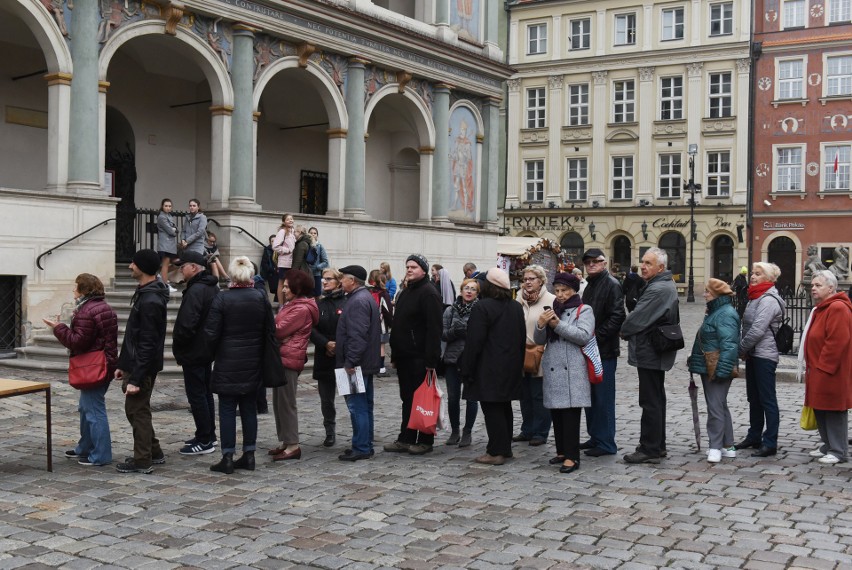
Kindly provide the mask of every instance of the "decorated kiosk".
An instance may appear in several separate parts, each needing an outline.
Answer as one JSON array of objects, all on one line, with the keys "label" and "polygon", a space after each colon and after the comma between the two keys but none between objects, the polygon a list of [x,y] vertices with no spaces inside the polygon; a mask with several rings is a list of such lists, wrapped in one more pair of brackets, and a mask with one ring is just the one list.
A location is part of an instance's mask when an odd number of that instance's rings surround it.
[{"label": "decorated kiosk", "polygon": [[563,269],[565,261],[560,244],[547,238],[529,237],[498,237],[497,244],[497,265],[508,272],[513,290],[517,290],[520,287],[524,269],[529,265],[539,265],[544,268],[547,278],[546,288],[552,291],[552,281],[557,272]]}]

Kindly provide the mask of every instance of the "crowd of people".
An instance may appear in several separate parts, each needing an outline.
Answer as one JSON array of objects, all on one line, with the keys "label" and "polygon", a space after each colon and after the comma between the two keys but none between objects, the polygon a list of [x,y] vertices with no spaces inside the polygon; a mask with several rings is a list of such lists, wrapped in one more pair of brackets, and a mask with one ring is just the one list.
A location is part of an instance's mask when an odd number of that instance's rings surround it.
[{"label": "crowd of people", "polygon": [[[174,326],[172,351],[181,368],[195,431],[178,452],[188,456],[222,452],[212,471],[255,470],[259,414],[267,411],[267,387],[271,387],[277,444],[267,450],[272,462],[301,459],[297,385],[313,344],[312,374],[317,386],[327,448],[336,446],[338,430],[335,395],[339,371],[363,377],[363,387],[344,396],[351,423],[351,444],[338,458],[349,463],[374,457],[374,379],[391,367],[396,371],[400,401],[400,429],[394,440],[383,447],[385,452],[423,455],[434,451],[435,434],[409,427],[416,390],[436,371],[446,378],[450,431],[445,446],[472,446],[475,423],[481,408],[486,435],[485,451],[475,462],[500,466],[513,456],[512,444],[547,445],[552,426],[556,450],[549,462],[566,475],[580,469],[581,451],[590,458],[616,454],[616,370],[622,339],[628,342],[628,364],[637,369],[641,415],[639,442],[623,459],[627,463],[660,463],[667,455],[665,377],[683,346],[677,291],[664,249],[650,248],[633,272],[642,282],[621,283],[608,271],[608,259],[601,249],[591,248],[581,256],[585,274],[557,273],[550,283],[542,266],[526,266],[516,298],[506,273],[496,266],[480,273],[473,263],[466,263],[458,291],[448,270],[417,253],[407,256],[403,279],[397,283],[387,262],[370,271],[359,265],[333,268],[314,228],[306,228],[288,214],[264,251],[259,268],[243,255],[218,272],[198,202],[190,202],[190,216],[179,237],[166,199],[157,224],[164,236],[159,251],[137,250],[128,269],[138,283],[120,350],[116,314],[104,300],[104,286],[95,275],[79,274],[74,291],[77,307],[70,325],[44,320],[73,355],[103,350],[107,364],[106,377],[80,393],[80,441],[66,456],[86,465],[106,465],[113,461],[104,394],[113,379],[120,381],[134,442],[133,455],[115,465],[119,473],[149,472],[166,458],[153,427],[150,401],[165,349],[167,304],[174,289],[168,281],[169,265],[177,266],[185,288]],[[717,463],[749,448],[753,457],[772,457],[778,450],[779,411],[775,391],[775,371],[780,357],[775,338],[786,308],[774,285],[781,272],[773,263],[755,262],[752,267],[742,317],[734,290],[725,282],[710,278],[703,293],[708,309],[687,358],[688,371],[701,376],[707,408],[708,463]],[[799,370],[806,383],[805,405],[813,408],[822,444],[810,454],[824,464],[848,461],[847,409],[852,408],[852,304],[830,271],[812,276],[813,310],[800,340]],[[726,395],[744,360],[750,429],[737,443]],[[512,401],[520,400],[521,427],[515,435]],[[242,432],[241,454],[236,460],[238,413]],[[214,395],[218,397],[219,442]],[[222,273],[228,276],[227,286],[221,290]],[[581,437],[584,409],[586,438]]]}]

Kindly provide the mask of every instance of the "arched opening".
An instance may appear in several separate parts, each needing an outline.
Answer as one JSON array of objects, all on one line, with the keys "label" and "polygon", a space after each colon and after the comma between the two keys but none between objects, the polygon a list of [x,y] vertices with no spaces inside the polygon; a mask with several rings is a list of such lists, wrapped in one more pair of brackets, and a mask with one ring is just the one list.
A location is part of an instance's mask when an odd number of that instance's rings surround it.
[{"label": "arched opening", "polygon": [[122,200],[117,206],[116,241],[116,260],[120,262],[130,261],[136,249],[134,234],[135,208],[135,189],[137,177],[136,166],[136,142],[132,126],[125,116],[114,107],[108,106],[106,112],[105,167],[110,176],[105,180],[111,186],[106,190]]},{"label": "arched opening", "polygon": [[419,186],[420,174],[420,155],[415,149],[405,148],[398,152],[390,166],[392,185],[392,191],[390,197],[390,218],[397,221],[416,222],[418,206],[418,193],[410,191]]},{"label": "arched opening", "polygon": [[677,232],[665,232],[660,238],[658,247],[666,251],[668,256],[668,269],[672,272],[674,281],[681,283],[685,282],[686,266],[685,268],[686,256],[686,241],[683,235]]},{"label": "arched opening", "polygon": [[632,245],[630,239],[626,236],[620,235],[615,237],[612,243],[611,268],[613,274],[617,274],[621,272],[628,273],[631,264],[632,250]]},{"label": "arched opening", "polygon": [[776,287],[779,291],[795,291],[796,287],[796,245],[789,237],[783,236],[778,236],[769,243],[767,251],[767,260],[772,263],[776,264],[780,268],[781,273],[776,283]]},{"label": "arched opening", "polygon": [[584,251],[584,242],[582,236],[576,232],[568,232],[561,237],[560,245],[564,254],[566,261],[572,261],[577,267],[582,267],[582,255]]},{"label": "arched opening", "polygon": [[732,237],[725,235],[721,235],[712,241],[712,276],[728,283],[732,283],[734,278],[734,243]]}]

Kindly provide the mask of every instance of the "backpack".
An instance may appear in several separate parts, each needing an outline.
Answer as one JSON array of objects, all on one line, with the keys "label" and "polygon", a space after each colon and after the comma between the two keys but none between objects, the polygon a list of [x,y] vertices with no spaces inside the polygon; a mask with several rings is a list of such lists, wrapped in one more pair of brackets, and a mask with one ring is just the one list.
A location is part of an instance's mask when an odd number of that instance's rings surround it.
[{"label": "backpack", "polygon": [[790,319],[784,317],[784,306],[781,301],[781,300],[773,296],[774,298],[781,308],[782,314],[781,318],[782,322],[777,331],[773,333],[777,349],[782,354],[787,354],[792,351],[794,338],[794,331],[789,323]]},{"label": "backpack", "polygon": [[310,246],[305,256],[305,262],[311,266],[315,265],[318,259],[318,254],[317,250],[315,246]]}]

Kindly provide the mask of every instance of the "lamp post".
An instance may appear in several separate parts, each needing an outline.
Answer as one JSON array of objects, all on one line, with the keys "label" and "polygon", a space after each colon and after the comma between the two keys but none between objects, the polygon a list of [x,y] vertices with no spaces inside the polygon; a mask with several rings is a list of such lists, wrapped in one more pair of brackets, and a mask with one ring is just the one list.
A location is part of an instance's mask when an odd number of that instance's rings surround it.
[{"label": "lamp post", "polygon": [[689,204],[690,202],[690,260],[688,280],[687,302],[695,302],[694,289],[694,256],[695,224],[694,216],[695,206],[695,192],[701,190],[701,185],[694,182],[694,164],[695,156],[698,151],[698,144],[689,144],[688,149],[690,176],[689,181],[685,188],[690,195]]}]

